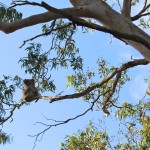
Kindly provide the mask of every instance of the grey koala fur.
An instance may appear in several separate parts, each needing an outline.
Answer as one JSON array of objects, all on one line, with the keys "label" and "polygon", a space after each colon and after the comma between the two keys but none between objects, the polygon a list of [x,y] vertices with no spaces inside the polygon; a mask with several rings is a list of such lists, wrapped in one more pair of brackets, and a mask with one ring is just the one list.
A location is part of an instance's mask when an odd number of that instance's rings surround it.
[{"label": "grey koala fur", "polygon": [[35,80],[33,79],[26,79],[22,82],[24,82],[24,87],[22,93],[22,97],[23,101],[28,102],[30,102],[36,99],[38,99],[38,98],[40,95],[36,87],[35,86]]}]

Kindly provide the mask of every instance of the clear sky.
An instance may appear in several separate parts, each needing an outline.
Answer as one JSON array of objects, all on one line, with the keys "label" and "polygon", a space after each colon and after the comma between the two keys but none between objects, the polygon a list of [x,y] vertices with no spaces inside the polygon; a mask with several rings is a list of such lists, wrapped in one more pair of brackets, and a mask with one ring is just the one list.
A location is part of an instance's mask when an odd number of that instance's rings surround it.
[{"label": "clear sky", "polygon": [[[74,99],[72,100],[66,100],[50,104],[47,101],[41,100],[36,103],[33,102],[30,106],[22,106],[19,110],[15,111],[13,118],[13,122],[10,123],[9,120],[3,127],[3,131],[10,134],[13,138],[13,142],[4,146],[0,145],[0,149],[7,150],[29,150],[33,148],[35,138],[32,138],[27,135],[33,135],[38,133],[44,129],[44,126],[35,123],[39,121],[44,123],[51,124],[54,122],[47,121],[44,116],[50,119],[61,120],[65,120],[73,117],[83,112],[90,106],[84,102],[80,99]],[[131,59],[131,55],[134,58],[142,58],[142,56],[132,48],[119,41],[108,34],[99,32],[91,32],[84,34],[81,33],[79,29],[75,36],[77,47],[79,47],[84,58],[85,58],[84,62],[85,66],[88,66],[94,70],[97,57],[102,57],[112,64],[115,65],[121,65],[121,63]],[[30,76],[25,74],[21,67],[18,63],[19,58],[24,56],[25,53],[23,48],[19,50],[19,47],[22,43],[22,41],[32,37],[33,36],[41,33],[41,25],[37,25],[35,26],[23,29],[7,35],[1,32],[0,33],[0,48],[1,52],[0,59],[1,60],[0,67],[0,78],[3,74],[6,75],[11,75],[13,76],[17,74],[23,78],[29,78]],[[100,111],[95,112],[93,111],[78,119],[70,122],[64,125],[51,128],[50,130],[46,132],[41,142],[37,142],[36,150],[59,150],[60,146],[59,145],[64,139],[67,134],[71,134],[79,129],[85,129],[91,119],[94,123],[98,123],[98,119],[105,120],[107,125],[115,128],[115,124],[113,121],[113,113],[109,118],[104,117],[103,113]],[[121,92],[121,96],[122,100],[131,100],[136,101],[143,97],[145,92],[146,86],[143,79],[148,76],[149,70],[149,66],[145,66],[143,67],[138,67],[133,71],[129,72],[133,80],[132,83],[128,83],[126,84],[123,92]],[[72,89],[65,89],[66,81],[67,70],[63,71],[62,69],[55,72],[55,82],[59,85],[55,93],[47,93],[47,95],[52,96],[57,94],[62,91],[65,91],[65,93],[72,93]],[[18,8],[19,11],[23,12],[24,16],[22,17],[26,17],[31,14],[35,14],[46,11],[44,9],[40,9],[37,7],[31,7],[23,6]],[[49,4],[58,8],[72,7],[68,0],[44,0]],[[42,43],[44,48],[48,49],[49,45],[49,39],[45,38],[40,38],[35,41]],[[21,99],[21,93],[15,93],[15,100],[18,101]],[[7,6],[12,1],[8,0],[1,0],[0,2],[5,3]],[[114,130],[109,130],[113,134]],[[139,88],[139,84],[141,85]]]}]

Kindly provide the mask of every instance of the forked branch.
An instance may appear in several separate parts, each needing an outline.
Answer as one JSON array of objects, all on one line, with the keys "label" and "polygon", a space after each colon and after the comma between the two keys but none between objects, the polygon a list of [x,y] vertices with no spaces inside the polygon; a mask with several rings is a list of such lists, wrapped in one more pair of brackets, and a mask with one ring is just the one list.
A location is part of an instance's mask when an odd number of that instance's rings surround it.
[{"label": "forked branch", "polygon": [[147,16],[150,15],[150,12],[144,13],[150,8],[150,4],[147,5],[147,0],[145,0],[144,6],[143,7],[141,11],[130,19],[132,19],[132,21],[136,21],[137,20],[143,16]]},{"label": "forked branch", "polygon": [[[64,96],[59,95],[52,97],[46,96],[42,96],[39,98],[50,101],[52,103],[56,101],[68,99],[80,98],[80,97],[84,96],[94,90],[94,89],[102,87],[102,86],[115,76],[120,74],[124,71],[130,68],[132,68],[136,66],[142,65],[146,65],[150,63],[147,60],[143,59],[139,59],[137,60],[131,61],[123,64],[120,68],[116,68],[116,70],[114,71],[109,75],[101,81],[94,84],[90,86],[86,89],[79,93],[76,93],[68,95],[62,95]],[[115,81],[114,79],[114,86],[111,88],[113,88],[112,91],[116,90],[114,88],[116,85],[118,81],[118,79],[117,77]]]}]

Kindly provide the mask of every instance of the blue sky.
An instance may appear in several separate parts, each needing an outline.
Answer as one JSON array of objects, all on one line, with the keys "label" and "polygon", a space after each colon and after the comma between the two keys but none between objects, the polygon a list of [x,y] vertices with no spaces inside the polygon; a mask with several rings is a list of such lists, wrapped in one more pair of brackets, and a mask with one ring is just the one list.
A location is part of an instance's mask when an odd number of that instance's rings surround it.
[{"label": "blue sky", "polygon": [[[32,149],[35,139],[28,136],[29,135],[33,135],[45,128],[41,125],[33,125],[39,121],[50,124],[43,116],[45,116],[50,119],[65,120],[73,117],[81,113],[87,109],[89,105],[80,99],[74,99],[72,100],[66,100],[50,104],[46,101],[42,100],[36,103],[33,102],[30,106],[24,106],[20,109],[15,112],[13,121],[11,124],[9,121],[3,126],[3,130],[7,133],[9,133],[13,136],[13,142],[4,146],[0,145],[0,149],[7,150],[15,150],[19,149],[24,150],[28,150]],[[97,32],[90,32],[82,35],[79,29],[75,36],[76,40],[77,47],[80,47],[81,53],[85,59],[84,64],[94,70],[95,66],[96,58],[102,57],[115,66],[119,65],[123,62],[130,60],[131,56],[134,58],[142,58],[142,56],[137,52],[132,47],[128,46],[114,38],[110,35],[105,33]],[[23,71],[18,63],[19,58],[24,56],[25,53],[23,49],[19,49],[19,47],[22,43],[22,41],[40,33],[42,25],[37,25],[32,27],[26,28],[7,35],[1,32],[0,33],[0,48],[1,52],[0,59],[1,60],[0,67],[0,76],[5,75],[11,75],[13,76],[17,74],[23,78],[27,78],[31,77],[23,73]],[[36,150],[59,150],[59,146],[60,142],[64,141],[65,135],[74,133],[79,129],[85,129],[91,119],[94,123],[98,123],[98,118],[106,121],[107,126],[115,127],[114,121],[112,121],[114,113],[108,118],[104,117],[101,111],[96,112],[91,112],[80,118],[67,124],[61,126],[55,127],[46,132],[41,142],[37,143]],[[134,70],[129,72],[133,80],[132,83],[127,83],[125,86],[125,90],[121,92],[121,96],[122,100],[130,99],[135,102],[144,96],[146,85],[143,79],[147,77],[149,73],[149,66],[142,67],[138,67]],[[72,93],[72,89],[65,89],[66,81],[67,70],[63,71],[58,70],[55,74],[56,81],[55,82],[59,85],[55,94],[53,93],[47,93],[47,95],[52,96],[60,92],[65,90],[65,93]],[[17,9],[25,13],[24,17],[28,16],[31,14],[36,14],[44,11],[44,9],[39,9],[36,7],[20,7]],[[71,5],[68,0],[61,1],[59,0],[52,1],[46,0],[47,3],[58,8],[70,7]],[[40,38],[35,41],[40,42],[44,45],[44,48],[48,48],[48,39]],[[15,100],[18,101],[21,99],[21,93],[15,93]],[[7,5],[12,1],[6,1],[0,0]],[[114,130],[109,130],[113,134]],[[139,88],[139,84],[141,85]]]}]

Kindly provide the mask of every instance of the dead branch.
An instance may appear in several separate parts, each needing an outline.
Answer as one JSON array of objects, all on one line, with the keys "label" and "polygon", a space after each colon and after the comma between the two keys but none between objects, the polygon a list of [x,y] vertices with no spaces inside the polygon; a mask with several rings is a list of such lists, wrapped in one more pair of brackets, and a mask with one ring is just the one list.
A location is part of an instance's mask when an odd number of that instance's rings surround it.
[{"label": "dead branch", "polygon": [[84,116],[86,114],[90,111],[92,111],[95,104],[104,93],[100,94],[102,95],[98,95],[96,99],[92,102],[90,103],[92,104],[87,110],[80,114],[72,118],[70,118],[64,121],[58,121],[53,119],[49,119],[45,118],[48,120],[56,122],[57,123],[51,124],[49,125],[41,122],[37,122],[36,124],[40,124],[46,126],[47,128],[38,133],[39,134],[33,135],[28,135],[31,137],[35,137],[35,140],[33,150],[35,148],[37,141],[41,141],[46,131],[47,131],[53,127],[59,126],[67,123],[71,121],[75,120],[80,117]]},{"label": "dead branch", "polygon": [[40,6],[41,7],[40,3],[34,2],[25,1],[21,1],[17,0],[18,1],[13,1],[12,4],[11,8],[10,6],[9,9],[12,8],[13,8],[17,6],[29,5],[36,6]]}]

